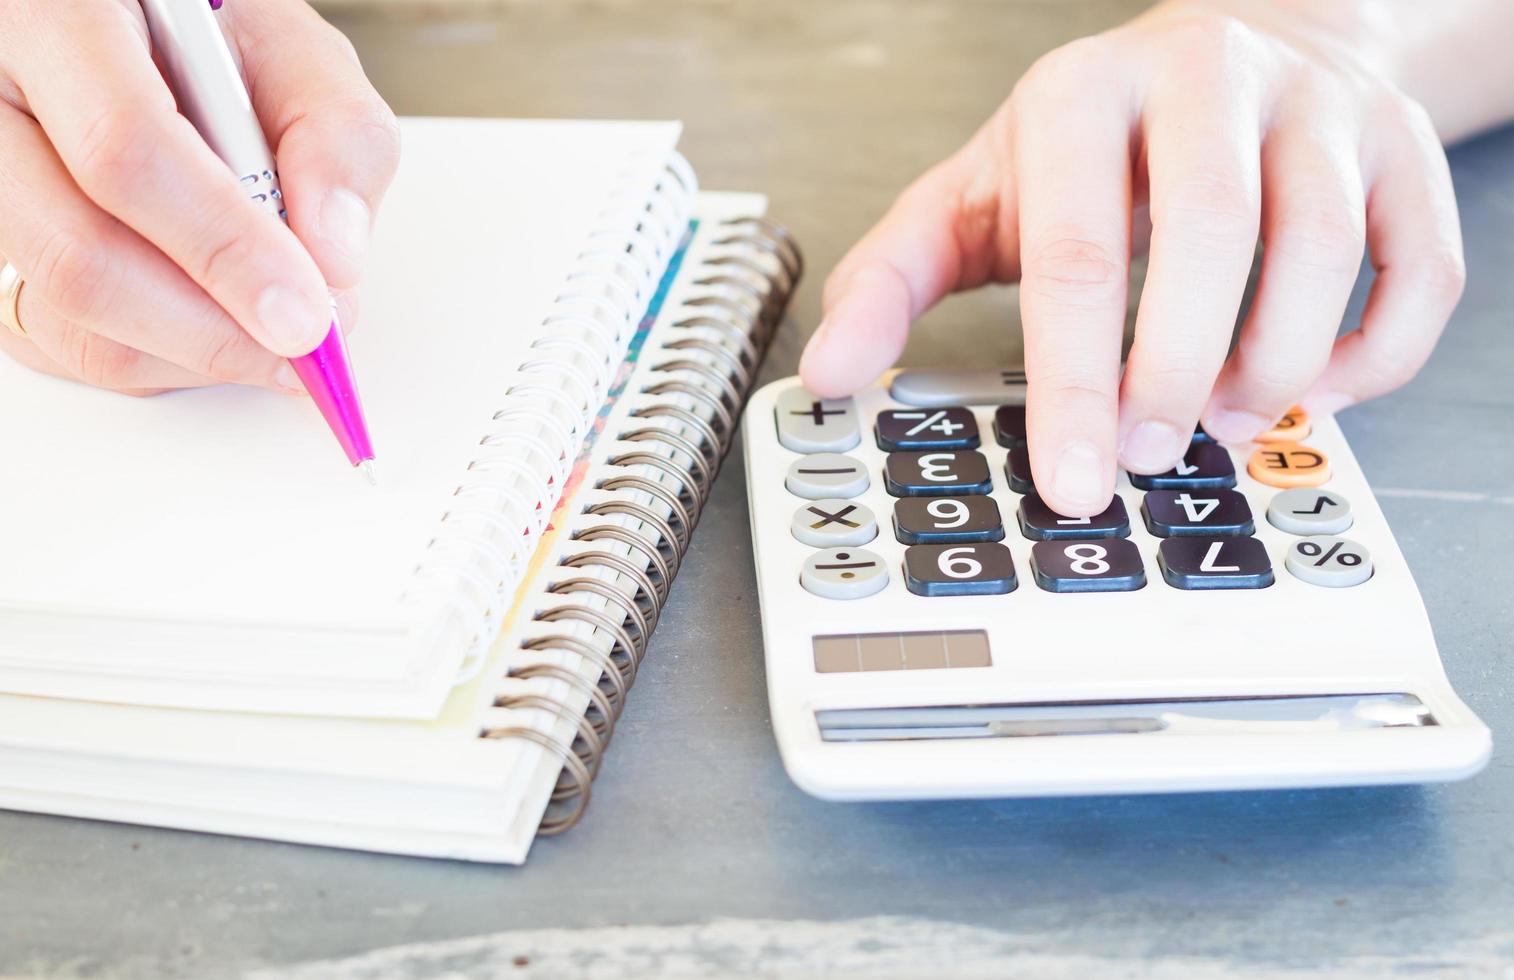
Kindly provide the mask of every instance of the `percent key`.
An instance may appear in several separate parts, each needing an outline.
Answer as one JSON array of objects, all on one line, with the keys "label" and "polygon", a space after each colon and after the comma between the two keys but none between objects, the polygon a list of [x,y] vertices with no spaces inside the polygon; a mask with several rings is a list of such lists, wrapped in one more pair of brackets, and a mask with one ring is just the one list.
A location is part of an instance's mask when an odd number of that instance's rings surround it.
[{"label": "percent key", "polygon": [[1371,558],[1367,549],[1358,542],[1336,536],[1311,536],[1297,541],[1290,547],[1285,559],[1285,566],[1295,577],[1315,585],[1336,588],[1356,586],[1371,578],[1373,570]]}]

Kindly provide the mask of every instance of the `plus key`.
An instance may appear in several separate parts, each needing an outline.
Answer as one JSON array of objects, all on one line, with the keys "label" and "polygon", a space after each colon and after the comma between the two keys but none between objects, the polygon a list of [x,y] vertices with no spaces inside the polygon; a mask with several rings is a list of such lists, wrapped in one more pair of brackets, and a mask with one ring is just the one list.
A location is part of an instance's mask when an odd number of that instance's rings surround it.
[{"label": "plus key", "polygon": [[846,452],[861,443],[857,411],[853,398],[820,400],[801,387],[788,390],[778,397],[774,411],[779,443],[795,453]]}]

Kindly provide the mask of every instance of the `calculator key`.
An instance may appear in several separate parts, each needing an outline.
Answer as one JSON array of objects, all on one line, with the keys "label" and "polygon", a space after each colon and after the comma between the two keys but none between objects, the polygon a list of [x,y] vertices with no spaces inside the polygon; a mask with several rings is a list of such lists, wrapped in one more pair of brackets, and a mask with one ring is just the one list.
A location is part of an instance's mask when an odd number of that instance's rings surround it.
[{"label": "calculator key", "polygon": [[878,447],[885,451],[938,449],[975,448],[981,443],[975,416],[964,407],[947,407],[930,410],[891,410],[880,412],[877,418],[875,433]]},{"label": "calculator key", "polygon": [[915,545],[905,549],[904,572],[907,589],[913,593],[926,596],[948,596],[1001,594],[1013,591],[1017,584],[1013,560],[1009,549],[998,543],[960,544],[929,544]]},{"label": "calculator key", "polygon": [[877,593],[886,586],[888,579],[887,571],[882,559],[875,553],[863,549],[833,548],[812,554],[805,562],[800,574],[801,586],[814,595],[832,599],[858,599]]},{"label": "calculator key", "polygon": [[884,471],[887,492],[895,496],[922,496],[984,494],[990,492],[992,485],[988,463],[981,453],[971,450],[951,450],[924,452],[894,452],[886,457]]},{"label": "calculator key", "polygon": [[1030,494],[1021,500],[1018,510],[1018,520],[1023,536],[1032,540],[1055,540],[1124,538],[1130,534],[1130,523],[1124,501],[1119,495],[1115,495],[1106,509],[1094,517],[1067,518],[1052,511],[1038,495]]},{"label": "calculator key", "polygon": [[1222,446],[1212,441],[1193,441],[1183,459],[1172,470],[1152,475],[1130,474],[1130,482],[1136,487],[1144,490],[1214,488],[1235,487],[1236,472],[1228,451]]},{"label": "calculator key", "polygon": [[1308,437],[1312,431],[1312,424],[1307,413],[1300,406],[1294,406],[1269,430],[1256,437],[1256,441],[1261,443],[1280,442],[1296,442]]},{"label": "calculator key", "polygon": [[1162,540],[1158,550],[1158,563],[1167,582],[1177,588],[1188,590],[1252,589],[1269,587],[1275,579],[1264,544],[1254,537],[1170,537]]},{"label": "calculator key", "polygon": [[813,499],[854,497],[866,490],[871,483],[866,468],[853,457],[832,453],[822,453],[803,456],[790,465],[785,482],[787,489],[797,496]]},{"label": "calculator key", "polygon": [[1028,449],[1024,444],[1011,449],[1006,458],[1005,471],[1008,484],[1013,492],[1026,495],[1034,493]]},{"label": "calculator key", "polygon": [[1285,557],[1285,568],[1296,577],[1313,585],[1337,588],[1351,587],[1367,581],[1372,575],[1373,567],[1370,555],[1366,548],[1355,541],[1333,536],[1312,536],[1293,542]]},{"label": "calculator key", "polygon": [[1215,441],[1211,435],[1203,428],[1202,424],[1197,424],[1190,442],[1211,442]]},{"label": "calculator key", "polygon": [[1318,486],[1329,480],[1332,471],[1328,459],[1321,451],[1300,444],[1283,442],[1263,445],[1253,452],[1248,464],[1248,471],[1253,478],[1268,485],[1285,488]]},{"label": "calculator key", "polygon": [[1142,516],[1150,534],[1164,537],[1191,536],[1249,535],[1254,532],[1254,523],[1251,509],[1244,495],[1234,490],[1221,488],[1212,490],[1160,490],[1147,492],[1142,504]]},{"label": "calculator key", "polygon": [[866,544],[877,536],[878,528],[873,512],[864,505],[839,498],[827,498],[799,506],[791,520],[791,531],[796,539],[813,547],[826,548]]},{"label": "calculator key", "polygon": [[1025,445],[1027,437],[1025,407],[1021,405],[1003,405],[996,409],[993,426],[996,442],[1001,446],[1008,448]]},{"label": "calculator key", "polygon": [[860,441],[860,430],[856,406],[852,398],[819,400],[803,388],[792,388],[779,395],[775,404],[775,420],[780,444],[792,451],[801,453],[844,452],[857,446]]},{"label": "calculator key", "polygon": [[896,538],[904,544],[955,543],[1002,540],[1005,532],[998,506],[992,497],[984,495],[971,495],[959,497],[906,497],[896,502],[893,520]]},{"label": "calculator key", "polygon": [[1340,493],[1309,488],[1296,488],[1279,492],[1269,504],[1267,516],[1270,523],[1284,532],[1301,535],[1335,535],[1349,529],[1354,521],[1349,500]]},{"label": "calculator key", "polygon": [[969,404],[997,404],[1009,401],[1024,402],[1026,379],[1023,369],[983,370],[943,369],[905,369],[897,373],[890,384],[889,392],[893,399],[906,405],[933,408]]},{"label": "calculator key", "polygon": [[1046,591],[1063,593],[1086,592],[1133,591],[1142,588],[1146,582],[1144,566],[1139,550],[1133,542],[1121,539],[1097,541],[1041,541],[1032,546],[1031,565],[1036,584]]}]

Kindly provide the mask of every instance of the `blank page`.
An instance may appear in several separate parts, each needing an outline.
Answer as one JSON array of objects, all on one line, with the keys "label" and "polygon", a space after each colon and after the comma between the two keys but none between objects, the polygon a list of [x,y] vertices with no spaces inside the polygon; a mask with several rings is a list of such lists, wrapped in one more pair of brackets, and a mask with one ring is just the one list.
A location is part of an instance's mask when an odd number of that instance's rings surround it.
[{"label": "blank page", "polygon": [[[228,385],[138,400],[39,375],[0,357],[0,483],[0,663],[27,654],[6,641],[6,616],[52,609],[72,622],[101,616],[182,621],[210,626],[404,632],[398,602],[500,400],[506,380],[523,361],[524,337],[541,322],[615,188],[643,179],[648,194],[678,135],[677,124],[405,120],[402,169],[381,212],[350,350],[376,445],[378,488],[351,469],[310,400]],[[80,648],[71,659],[131,670],[120,651]],[[246,675],[278,669],[277,657],[230,668]]]}]

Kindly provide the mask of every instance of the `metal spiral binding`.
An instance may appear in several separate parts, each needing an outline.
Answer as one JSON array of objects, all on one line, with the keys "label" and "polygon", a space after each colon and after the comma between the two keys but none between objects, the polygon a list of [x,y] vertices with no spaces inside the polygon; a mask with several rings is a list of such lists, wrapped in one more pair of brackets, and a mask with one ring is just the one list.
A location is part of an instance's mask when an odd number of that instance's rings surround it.
[{"label": "metal spiral binding", "polygon": [[[399,601],[413,610],[413,621],[429,623],[431,644],[465,647],[459,683],[481,669],[550,516],[549,508],[567,478],[579,437],[588,431],[611,383],[623,352],[660,276],[681,242],[696,191],[683,160],[628,160],[623,181],[603,208],[590,237],[591,246],[580,254],[552,307],[528,340],[532,355],[507,384],[504,398],[460,479]],[[594,244],[615,240],[632,242],[609,261]]]},{"label": "metal spiral binding", "polygon": [[[786,231],[764,218],[725,221],[718,227],[687,296],[670,314],[673,335],[650,357],[629,415],[634,424],[613,435],[617,443],[591,485],[593,492],[569,528],[569,551],[558,563],[566,574],[550,582],[536,621],[549,631],[522,642],[523,660],[507,672],[514,691],[496,696],[494,706],[543,715],[555,725],[553,736],[536,727],[513,725],[483,732],[489,738],[524,737],[550,750],[564,765],[538,834],[551,835],[568,829],[582,817],[597,772],[715,478],[733,440],[738,416],[803,270],[802,255]],[[543,367],[564,358],[577,368],[556,377],[557,390],[546,402],[598,405],[618,364],[593,359],[613,327],[601,314],[606,303],[589,300],[570,304],[547,319],[565,338],[537,340]],[[621,270],[625,253],[598,244],[584,253],[597,263],[585,283]],[[516,458],[550,456],[549,442],[517,442]],[[560,479],[570,461],[554,459],[553,477]],[[495,420],[505,423],[519,420],[506,409]],[[558,417],[556,427],[567,434],[570,420]],[[599,675],[596,683],[585,682],[583,668]],[[507,437],[490,435],[484,444],[499,445]],[[546,693],[548,687],[566,692],[561,699]],[[633,251],[651,247],[639,240]]]}]

